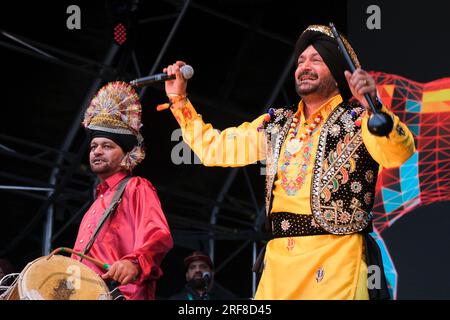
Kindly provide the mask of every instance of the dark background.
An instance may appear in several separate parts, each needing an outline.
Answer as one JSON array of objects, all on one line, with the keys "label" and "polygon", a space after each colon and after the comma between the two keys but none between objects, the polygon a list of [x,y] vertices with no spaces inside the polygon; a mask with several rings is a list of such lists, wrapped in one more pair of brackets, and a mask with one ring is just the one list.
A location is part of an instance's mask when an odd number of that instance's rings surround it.
[{"label": "dark background", "polygon": [[[427,1],[425,5],[414,5],[404,1],[331,1],[216,0],[191,2],[173,37],[156,66],[155,73],[176,60],[183,60],[194,66],[195,74],[188,84],[189,96],[206,121],[221,129],[254,119],[269,107],[297,103],[292,79],[293,69],[289,62],[295,42],[301,31],[311,24],[326,24],[331,21],[348,36],[366,69],[398,74],[414,80],[424,82],[448,76],[450,47],[446,42],[448,32],[445,17],[450,5],[439,1]],[[47,186],[57,152],[50,150],[42,154],[42,145],[60,150],[71,127],[75,125],[88,100],[101,84],[118,79],[127,81],[148,74],[153,68],[185,1],[69,1],[2,4],[0,28],[58,58],[57,62],[53,59],[30,53],[30,49],[0,34],[2,116],[0,134],[39,144],[33,147],[1,136],[1,145],[49,161],[49,166],[1,153],[0,185]],[[263,206],[264,178],[255,164],[239,171],[220,205],[217,199],[232,169],[203,167],[199,165],[173,165],[170,152],[179,141],[171,141],[171,134],[177,125],[170,112],[155,112],[156,105],[166,101],[162,85],[148,87],[142,99],[144,131],[148,155],[135,173],[149,179],[156,186],[175,239],[175,246],[163,262],[164,275],[158,283],[157,296],[165,298],[182,287],[184,280],[183,258],[194,249],[207,249],[207,232],[214,231],[225,239],[216,241],[215,262],[219,269],[216,276],[219,283],[244,299],[252,296],[252,242],[232,237],[252,230],[257,210]],[[415,209],[381,234],[388,245],[399,275],[398,298],[450,298],[450,280],[445,271],[450,259],[448,252],[448,203],[437,204]],[[11,260],[19,271],[29,262],[42,255],[42,232],[47,196],[42,192],[25,192],[0,190],[2,225],[0,240],[0,258]],[[51,246],[72,246],[81,216],[75,214],[90,196],[95,177],[89,174],[86,151],[82,145],[84,134],[80,127],[68,149],[70,157],[80,156],[83,160],[55,204],[54,233],[58,232],[69,220],[74,219],[55,238]],[[110,67],[103,69],[89,61],[56,52],[54,48],[101,63],[113,43],[112,30],[116,21],[131,21],[128,42],[118,49]],[[382,29],[373,31],[366,29],[366,9],[369,4],[379,4],[382,14]],[[81,30],[68,30],[66,7],[75,3],[81,7]],[[220,208],[216,229],[208,223],[215,204]],[[137,3],[136,10],[121,12],[121,8],[132,8]],[[64,181],[61,174],[56,185]],[[96,79],[100,83],[93,89]]]}]

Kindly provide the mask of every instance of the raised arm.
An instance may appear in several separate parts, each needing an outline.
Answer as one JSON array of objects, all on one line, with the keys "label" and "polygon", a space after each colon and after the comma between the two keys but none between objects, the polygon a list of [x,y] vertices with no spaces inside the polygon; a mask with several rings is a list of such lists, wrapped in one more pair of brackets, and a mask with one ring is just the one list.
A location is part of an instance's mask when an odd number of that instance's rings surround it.
[{"label": "raised arm", "polygon": [[266,144],[264,133],[258,129],[264,118],[264,114],[251,122],[246,122],[237,127],[232,127],[219,132],[210,124],[206,124],[203,120],[201,115],[197,113],[193,106],[187,98],[186,90],[187,86],[187,80],[183,78],[179,68],[185,64],[181,61],[177,61],[176,63],[165,68],[163,71],[169,75],[176,75],[176,79],[165,82],[166,93],[170,101],[170,108],[175,118],[181,127],[184,141],[189,145],[204,165],[209,166],[237,167],[247,165],[265,159]]}]

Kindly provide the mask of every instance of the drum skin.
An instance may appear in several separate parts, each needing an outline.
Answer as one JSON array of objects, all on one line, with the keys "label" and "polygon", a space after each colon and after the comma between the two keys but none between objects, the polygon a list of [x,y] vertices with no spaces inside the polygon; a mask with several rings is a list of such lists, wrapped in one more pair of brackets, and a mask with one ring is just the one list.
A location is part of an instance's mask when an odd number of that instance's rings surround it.
[{"label": "drum skin", "polygon": [[85,265],[78,261],[61,255],[53,255],[41,257],[28,264],[21,273],[16,283],[8,295],[7,300],[111,300],[111,296],[105,283],[95,272]]}]

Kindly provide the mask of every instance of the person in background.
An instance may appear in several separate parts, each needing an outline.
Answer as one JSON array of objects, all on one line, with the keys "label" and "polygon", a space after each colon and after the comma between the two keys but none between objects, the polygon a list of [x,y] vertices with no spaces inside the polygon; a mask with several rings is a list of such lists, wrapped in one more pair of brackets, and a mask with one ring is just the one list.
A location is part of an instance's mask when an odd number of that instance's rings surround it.
[{"label": "person in background", "polygon": [[184,259],[184,265],[186,269],[186,284],[182,290],[168,299],[173,300],[232,300],[237,298],[236,296],[224,288],[216,284],[214,280],[214,266],[209,256],[201,251],[195,251]]}]

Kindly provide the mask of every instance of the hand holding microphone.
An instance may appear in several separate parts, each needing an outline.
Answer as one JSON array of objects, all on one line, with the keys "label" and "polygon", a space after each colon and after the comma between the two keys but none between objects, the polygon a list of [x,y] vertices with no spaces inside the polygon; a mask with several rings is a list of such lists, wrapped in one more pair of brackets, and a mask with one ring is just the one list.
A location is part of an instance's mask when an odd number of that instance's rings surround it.
[{"label": "hand holding microphone", "polygon": [[[137,87],[142,87],[164,81],[177,79],[176,78],[178,70],[172,69],[170,73],[162,73],[149,76],[137,79],[130,81],[130,85]],[[183,65],[179,68],[179,72],[182,78],[186,80],[190,79],[193,76],[194,72],[193,68],[189,65]],[[168,71],[168,68],[163,69]]]},{"label": "hand holding microphone", "polygon": [[194,72],[193,68],[189,65],[182,61],[177,61],[177,62],[164,68],[163,71],[165,73],[150,76],[134,80],[130,82],[130,84],[137,87],[141,87],[147,85],[158,82],[165,81],[165,88],[166,94],[169,98],[170,104],[168,103],[161,104],[157,106],[157,111],[162,111],[169,108],[171,104],[182,99],[186,99],[187,80],[193,76]]}]

